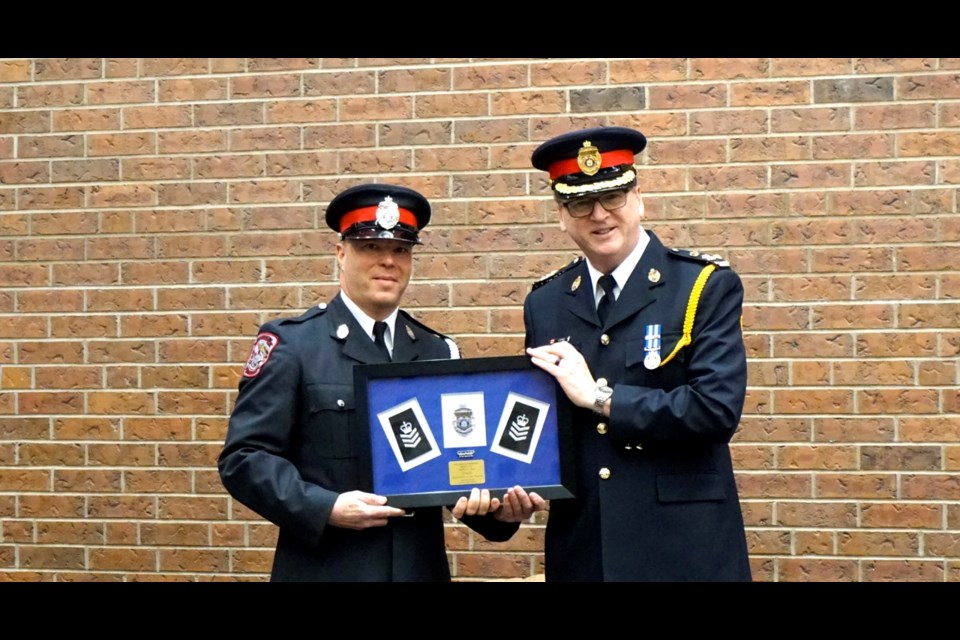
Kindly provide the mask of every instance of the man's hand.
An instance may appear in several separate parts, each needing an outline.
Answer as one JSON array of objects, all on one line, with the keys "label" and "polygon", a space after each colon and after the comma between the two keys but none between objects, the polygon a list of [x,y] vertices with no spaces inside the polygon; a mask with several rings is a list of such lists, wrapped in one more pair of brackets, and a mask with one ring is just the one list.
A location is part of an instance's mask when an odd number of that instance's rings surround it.
[{"label": "man's hand", "polygon": [[526,520],[536,511],[544,510],[546,502],[536,493],[527,494],[519,485],[507,490],[502,500],[490,496],[489,490],[473,488],[469,498],[461,497],[451,511],[455,518],[460,519],[465,515],[469,516],[476,515],[482,516],[492,512],[495,519],[505,522],[520,522]]},{"label": "man's hand", "polygon": [[525,351],[531,358],[532,363],[554,376],[572,403],[583,408],[593,409],[597,384],[584,358],[576,348],[568,342],[565,341],[534,348],[529,348]]},{"label": "man's hand", "polygon": [[534,512],[545,510],[547,502],[535,492],[528,493],[518,485],[509,489],[502,500],[500,509],[495,514],[495,518],[504,522],[521,522],[529,519]]},{"label": "man's hand", "polygon": [[340,494],[335,503],[329,519],[331,525],[347,529],[360,530],[371,527],[385,526],[389,518],[401,516],[405,514],[404,510],[386,506],[386,497],[357,490]]},{"label": "man's hand", "polygon": [[471,516],[475,515],[482,516],[492,512],[496,512],[500,505],[500,500],[496,498],[491,498],[489,490],[485,489],[481,490],[477,488],[473,488],[469,497],[461,497],[450,511],[456,519],[461,519],[464,515]]}]

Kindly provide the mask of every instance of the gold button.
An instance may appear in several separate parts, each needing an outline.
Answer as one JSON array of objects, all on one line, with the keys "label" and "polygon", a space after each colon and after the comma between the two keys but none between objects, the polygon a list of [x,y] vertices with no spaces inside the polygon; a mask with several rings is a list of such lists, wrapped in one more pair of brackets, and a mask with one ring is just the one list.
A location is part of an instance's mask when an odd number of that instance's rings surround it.
[{"label": "gold button", "polygon": [[341,408],[345,407],[345,403],[343,399],[338,399],[336,403],[339,408]]},{"label": "gold button", "polygon": [[599,476],[600,478],[605,480],[609,478],[611,474],[610,470],[607,468],[601,468],[599,472]]},{"label": "gold button", "polygon": [[607,433],[607,425],[605,422],[601,422],[597,425],[596,429],[598,433],[602,435]]},{"label": "gold button", "polygon": [[633,447],[629,444],[628,444],[624,446],[625,450],[632,450]]},{"label": "gold button", "polygon": [[641,444],[637,444],[636,443],[635,448],[637,451],[641,451],[642,450],[642,446]]},{"label": "gold button", "polygon": [[602,334],[600,340],[601,344],[605,346],[609,344],[610,343],[610,339],[608,335],[606,334]]},{"label": "gold button", "polygon": [[599,386],[607,386],[608,382],[606,378],[601,377],[596,380],[596,385]]}]

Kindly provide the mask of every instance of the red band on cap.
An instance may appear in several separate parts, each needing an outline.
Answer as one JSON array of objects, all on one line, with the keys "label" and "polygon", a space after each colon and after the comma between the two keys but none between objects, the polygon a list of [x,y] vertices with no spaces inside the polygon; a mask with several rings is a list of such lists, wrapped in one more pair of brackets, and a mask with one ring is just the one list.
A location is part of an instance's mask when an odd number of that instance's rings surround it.
[{"label": "red band on cap", "polygon": [[[376,221],[377,206],[370,206],[354,210],[343,216],[340,221],[340,233],[342,233],[354,224],[361,222]],[[399,208],[399,221],[419,230],[416,217],[411,211],[403,208]]]},{"label": "red band on cap", "polygon": [[[626,164],[632,164],[634,161],[634,154],[630,149],[624,150],[615,150],[601,153],[601,163],[600,168],[604,168]],[[551,164],[549,170],[550,178],[554,180],[562,176],[577,173],[582,173],[576,158],[569,158]]]}]

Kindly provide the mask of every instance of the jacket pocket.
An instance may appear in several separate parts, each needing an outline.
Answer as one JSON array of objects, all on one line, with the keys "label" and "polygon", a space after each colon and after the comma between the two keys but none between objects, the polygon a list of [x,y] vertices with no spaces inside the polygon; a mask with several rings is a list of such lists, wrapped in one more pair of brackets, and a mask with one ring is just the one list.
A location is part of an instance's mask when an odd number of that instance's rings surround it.
[{"label": "jacket pocket", "polygon": [[705,501],[723,501],[726,497],[725,487],[720,475],[716,473],[658,473],[656,481],[658,498],[661,503]]},{"label": "jacket pocket", "polygon": [[306,401],[308,416],[302,436],[305,445],[316,457],[329,458],[343,458],[355,455],[354,450],[352,428],[354,403],[353,386],[341,384],[311,384],[306,387]]}]

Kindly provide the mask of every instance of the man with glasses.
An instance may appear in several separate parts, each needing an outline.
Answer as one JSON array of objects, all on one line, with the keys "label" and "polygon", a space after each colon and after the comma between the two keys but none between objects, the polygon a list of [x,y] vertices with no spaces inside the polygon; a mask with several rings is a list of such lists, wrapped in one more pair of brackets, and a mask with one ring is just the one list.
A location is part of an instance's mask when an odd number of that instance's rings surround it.
[{"label": "man with glasses", "polygon": [[[341,291],[328,303],[324,301],[298,317],[270,321],[260,329],[244,369],[219,466],[222,482],[235,499],[280,527],[271,577],[273,581],[445,581],[450,580],[441,507],[421,508],[407,512],[386,504],[386,497],[371,493],[372,480],[365,475],[354,416],[353,366],[358,364],[460,357],[455,344],[398,308],[412,271],[412,251],[432,213],[428,201],[416,191],[395,185],[369,184],[348,188],[332,200],[326,212],[326,223],[339,234],[336,251]],[[512,488],[502,501],[476,489],[451,507],[452,514],[492,541],[508,539],[534,510],[529,500],[515,498]]]},{"label": "man with glasses", "polygon": [[535,284],[524,305],[527,353],[535,364],[554,376],[575,408],[576,498],[551,501],[545,541],[545,577],[547,581],[751,580],[741,512],[728,444],[738,425],[745,397],[746,363],[741,327],[743,289],[739,278],[721,257],[665,247],[654,233],[642,227],[644,205],[633,157],[647,146],[643,133],[620,127],[603,127],[563,134],[544,143],[533,152],[532,165],[549,173],[559,222],[585,255]]}]

